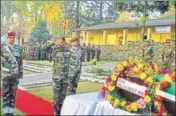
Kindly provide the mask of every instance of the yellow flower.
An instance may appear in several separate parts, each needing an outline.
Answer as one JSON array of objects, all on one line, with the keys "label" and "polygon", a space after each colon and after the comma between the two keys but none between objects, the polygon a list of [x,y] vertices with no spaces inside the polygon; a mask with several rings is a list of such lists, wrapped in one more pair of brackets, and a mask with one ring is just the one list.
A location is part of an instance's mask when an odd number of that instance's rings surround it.
[{"label": "yellow flower", "polygon": [[153,77],[148,77],[146,80],[146,81],[148,84],[152,84],[153,82]]},{"label": "yellow flower", "polygon": [[121,71],[125,68],[120,64],[117,65],[117,70],[120,71]]},{"label": "yellow flower", "polygon": [[129,105],[126,107],[128,112],[131,112],[132,110],[131,105]]},{"label": "yellow flower", "polygon": [[117,76],[113,74],[111,77],[112,81],[116,81],[117,77]]},{"label": "yellow flower", "polygon": [[119,99],[115,99],[113,103],[113,105],[114,107],[118,107],[120,103]]},{"label": "yellow flower", "polygon": [[171,83],[172,81],[171,77],[169,75],[165,75],[163,79],[163,81],[167,81],[167,82]]},{"label": "yellow flower", "polygon": [[144,97],[144,101],[147,103],[151,101],[151,97],[147,95],[147,96]]},{"label": "yellow flower", "polygon": [[107,99],[110,103],[113,98],[109,93],[106,99]]},{"label": "yellow flower", "polygon": [[146,73],[141,73],[140,75],[140,79],[143,80],[147,77]]},{"label": "yellow flower", "polygon": [[142,68],[143,68],[144,65],[140,63],[136,66],[139,66],[137,67],[141,69]]},{"label": "yellow flower", "polygon": [[139,68],[135,67],[133,69],[134,72],[138,73],[139,72]]},{"label": "yellow flower", "polygon": [[126,101],[122,101],[120,105],[123,107],[126,103]]},{"label": "yellow flower", "polygon": [[127,67],[128,66],[128,62],[126,61],[124,61],[123,64],[124,67]]},{"label": "yellow flower", "polygon": [[160,90],[160,84],[158,84],[155,89],[155,91]]},{"label": "yellow flower", "polygon": [[156,101],[154,101],[154,106],[158,106],[159,103]]},{"label": "yellow flower", "polygon": [[109,85],[108,88],[109,91],[113,91],[115,88],[115,86],[113,85]]},{"label": "yellow flower", "polygon": [[131,108],[133,111],[137,111],[138,109],[138,107],[136,106],[138,106],[136,102],[134,102],[131,104]]}]

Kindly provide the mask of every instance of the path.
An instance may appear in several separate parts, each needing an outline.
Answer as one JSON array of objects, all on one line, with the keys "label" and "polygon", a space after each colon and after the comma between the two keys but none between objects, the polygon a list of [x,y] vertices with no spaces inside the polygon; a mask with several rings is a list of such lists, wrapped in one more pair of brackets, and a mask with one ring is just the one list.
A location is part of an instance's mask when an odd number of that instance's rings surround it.
[{"label": "path", "polygon": [[[41,83],[46,82],[51,82],[52,80],[52,73],[50,72],[46,72],[48,73],[39,73],[35,74],[27,75],[24,76],[23,79],[20,80],[20,85],[22,85],[34,83],[41,82]],[[115,66],[115,63],[108,63],[104,64],[99,64],[94,67],[98,67],[103,69],[107,71],[111,69]],[[83,66],[82,68],[82,72],[84,72],[88,69],[90,69],[93,67],[91,66]]]}]

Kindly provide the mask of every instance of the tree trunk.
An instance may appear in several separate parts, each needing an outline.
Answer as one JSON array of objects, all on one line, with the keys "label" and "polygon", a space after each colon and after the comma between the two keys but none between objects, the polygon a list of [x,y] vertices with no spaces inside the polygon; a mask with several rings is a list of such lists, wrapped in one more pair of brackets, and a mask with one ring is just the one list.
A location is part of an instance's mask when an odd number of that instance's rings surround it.
[{"label": "tree trunk", "polygon": [[[80,1],[76,1],[77,6],[76,9],[76,29],[80,28],[80,18],[79,20],[80,16],[80,12],[79,9]],[[78,32],[77,30],[76,36],[80,36],[79,30]]]},{"label": "tree trunk", "polygon": [[147,3],[149,2],[145,1],[144,11],[143,15],[144,13],[144,23],[143,21],[144,25],[143,23],[142,34],[142,41],[145,35],[146,29],[145,30],[146,26],[146,20],[147,8]]},{"label": "tree trunk", "polygon": [[104,2],[100,1],[100,17],[99,22],[102,23],[102,15],[103,3]]}]

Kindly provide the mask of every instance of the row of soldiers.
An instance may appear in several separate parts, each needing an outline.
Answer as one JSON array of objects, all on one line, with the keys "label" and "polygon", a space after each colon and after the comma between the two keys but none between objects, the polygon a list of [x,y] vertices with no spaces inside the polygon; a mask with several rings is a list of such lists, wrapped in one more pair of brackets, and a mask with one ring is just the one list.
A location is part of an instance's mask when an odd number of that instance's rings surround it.
[{"label": "row of soldiers", "polygon": [[88,62],[89,61],[95,58],[98,60],[96,61],[100,61],[100,59],[101,49],[99,45],[96,47],[95,47],[94,43],[92,46],[89,42],[87,47],[84,43],[82,47],[83,55],[83,60],[84,62],[86,57]]}]

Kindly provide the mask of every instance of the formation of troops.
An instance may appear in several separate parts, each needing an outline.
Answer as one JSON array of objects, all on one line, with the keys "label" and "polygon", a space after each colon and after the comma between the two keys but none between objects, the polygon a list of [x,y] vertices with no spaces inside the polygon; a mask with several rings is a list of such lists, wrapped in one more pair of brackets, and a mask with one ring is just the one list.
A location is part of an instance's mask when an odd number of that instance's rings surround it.
[{"label": "formation of troops", "polygon": [[[29,60],[45,60],[52,61],[53,53],[53,48],[54,48],[53,44],[44,46],[38,45],[34,47],[30,47],[32,46],[30,45],[28,46],[30,46],[27,50],[27,48],[24,48],[25,53],[24,54],[24,59]],[[100,57],[101,51],[100,46],[96,46],[96,47],[92,44],[91,46],[90,42],[86,47],[86,44],[80,45],[83,55],[83,59],[82,57],[83,62],[86,61],[90,61],[95,58],[96,59],[98,60],[96,61],[100,61]]]},{"label": "formation of troops", "polygon": [[[95,58],[99,61],[101,52],[100,46],[95,47],[94,45],[87,44],[89,45],[87,47],[84,43],[81,47],[80,43],[80,39],[79,37],[75,37],[70,40],[68,44],[63,36],[53,43],[53,45],[48,49],[47,47],[49,55],[49,60],[53,60],[53,74],[52,78],[53,84],[53,99],[54,115],[60,115],[61,110],[63,103],[64,100],[66,96],[76,94],[76,89],[77,91],[78,84],[80,77],[82,65],[82,62],[87,60],[88,61]],[[15,40],[15,35],[17,35],[13,32],[9,32],[9,33],[2,36],[1,39],[1,73],[2,85],[3,107],[3,111],[5,116],[13,116],[13,112],[15,104],[15,99],[16,93],[17,87],[18,89],[19,79],[23,79],[23,57],[22,59],[23,53],[22,49],[23,48],[18,45],[14,44]],[[153,63],[154,54],[154,50],[153,45],[149,42],[147,46],[146,50],[144,54],[144,59],[150,63]],[[168,53],[163,56],[163,61],[167,69],[167,66],[168,68],[172,59],[173,61],[173,54],[174,52],[172,48]],[[35,56],[34,59],[38,59]],[[169,47],[169,45],[165,46]],[[38,53],[33,53],[36,54]]]}]

